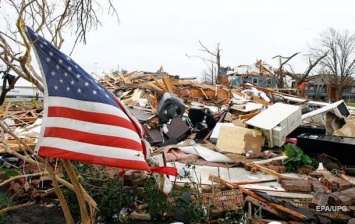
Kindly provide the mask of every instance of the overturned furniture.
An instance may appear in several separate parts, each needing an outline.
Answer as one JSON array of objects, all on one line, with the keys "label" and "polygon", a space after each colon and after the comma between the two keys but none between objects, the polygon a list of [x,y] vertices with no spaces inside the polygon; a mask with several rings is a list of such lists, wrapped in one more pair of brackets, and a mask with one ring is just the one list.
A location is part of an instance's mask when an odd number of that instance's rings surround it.
[{"label": "overturned furniture", "polygon": [[281,147],[286,141],[286,136],[298,127],[302,123],[301,118],[302,114],[300,106],[293,105],[281,103],[275,103],[252,118],[245,122],[248,126],[261,130],[266,140],[265,142],[268,147],[271,148],[275,146]]}]

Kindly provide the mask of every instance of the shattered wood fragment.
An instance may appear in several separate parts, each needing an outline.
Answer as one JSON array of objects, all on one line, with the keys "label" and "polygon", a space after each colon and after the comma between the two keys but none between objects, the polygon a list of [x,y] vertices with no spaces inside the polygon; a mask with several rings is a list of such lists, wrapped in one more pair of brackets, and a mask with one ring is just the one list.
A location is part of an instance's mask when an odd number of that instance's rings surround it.
[{"label": "shattered wood fragment", "polygon": [[348,181],[341,178],[333,175],[330,173],[326,173],[321,180],[322,183],[326,186],[332,191],[341,191],[350,188],[352,188],[354,185]]},{"label": "shattered wood fragment", "polygon": [[144,85],[142,86],[149,88],[150,88],[156,91],[163,93],[164,91],[164,90],[160,88],[151,82],[146,82],[142,84]]},{"label": "shattered wood fragment", "polygon": [[[273,214],[284,220],[287,220],[288,218],[286,215],[276,209],[272,207],[267,205],[267,204],[260,201],[250,196],[247,196],[245,199],[245,203],[248,204],[250,203],[256,206],[259,210],[260,208]],[[257,224],[258,223],[263,224],[266,222],[255,222],[254,220],[253,224]],[[248,211],[248,213],[253,213],[252,211]],[[250,209],[252,209],[251,207],[250,205]]]},{"label": "shattered wood fragment", "polygon": [[165,86],[165,89],[168,91],[166,92],[173,93],[173,88],[171,84],[169,76],[164,76],[163,78],[163,82]]},{"label": "shattered wood fragment", "polygon": [[269,169],[276,171],[278,173],[286,173],[286,167],[284,165],[280,165],[266,164],[265,166]]},{"label": "shattered wood fragment", "polygon": [[286,176],[275,171],[268,168],[255,163],[249,162],[245,164],[247,166],[255,169],[260,171],[274,176],[278,178],[294,180],[301,180],[301,178],[293,177]]},{"label": "shattered wood fragment", "polygon": [[[25,147],[16,140],[6,140],[8,147],[12,150],[16,152],[20,152],[24,150],[25,148],[28,151],[26,147]],[[27,145],[30,149],[34,149],[35,145],[36,144],[34,139],[22,139],[23,143]],[[6,148],[1,143],[0,148],[0,154],[3,154],[8,153]]]},{"label": "shattered wood fragment", "polygon": [[167,92],[167,90],[165,86],[164,86],[162,81],[157,79],[152,75],[150,75],[151,79],[154,80],[156,85],[160,87],[160,88],[164,90],[164,92]]},{"label": "shattered wood fragment", "polygon": [[311,180],[309,181],[312,187],[312,191],[315,192],[330,192],[330,190],[324,185],[319,181],[317,180]]},{"label": "shattered wood fragment", "polygon": [[328,194],[324,192],[315,192],[314,196],[311,203],[317,206],[323,206],[328,205],[329,194]]},{"label": "shattered wood fragment", "polygon": [[304,214],[300,213],[288,208],[281,205],[275,202],[270,202],[265,199],[252,191],[239,186],[243,193],[256,199],[276,209],[277,210],[288,213],[289,214],[301,220],[307,220],[307,218]]},{"label": "shattered wood fragment", "polygon": [[353,205],[354,201],[354,199],[353,198],[348,196],[348,195],[343,194],[340,192],[334,192],[330,194],[329,201],[329,205],[338,205],[342,206],[344,205],[349,206]]}]

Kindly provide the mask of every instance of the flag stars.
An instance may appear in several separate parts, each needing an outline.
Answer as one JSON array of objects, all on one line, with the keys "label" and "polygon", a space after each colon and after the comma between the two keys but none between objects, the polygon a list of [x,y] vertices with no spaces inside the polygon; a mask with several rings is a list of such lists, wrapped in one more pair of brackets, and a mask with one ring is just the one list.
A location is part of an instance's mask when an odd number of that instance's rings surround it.
[{"label": "flag stars", "polygon": [[80,93],[83,91],[79,88],[78,90],[77,88],[77,92]]},{"label": "flag stars", "polygon": [[85,86],[89,86],[89,83],[87,82],[84,83]]},{"label": "flag stars", "polygon": [[56,69],[59,70],[60,68],[60,66],[58,65],[56,65]]},{"label": "flag stars", "polygon": [[42,48],[45,46],[42,44],[38,45]]},{"label": "flag stars", "polygon": [[71,80],[70,84],[71,82],[71,85],[73,85],[75,84],[74,80]]},{"label": "flag stars", "polygon": [[52,56],[53,56],[53,52],[49,52],[49,55]]},{"label": "flag stars", "polygon": [[66,90],[69,91],[70,91],[70,87],[67,87]]},{"label": "flag stars", "polygon": [[93,95],[96,95],[98,93],[96,92],[98,91],[94,90],[92,91]]},{"label": "flag stars", "polygon": [[69,75],[65,72],[64,75],[66,77]]},{"label": "flag stars", "polygon": [[47,59],[46,57],[46,61],[49,62],[52,60],[48,57]]},{"label": "flag stars", "polygon": [[61,64],[64,62],[62,61],[64,60],[60,59],[57,61]]},{"label": "flag stars", "polygon": [[58,86],[56,84],[54,87],[55,90],[58,90]]},{"label": "flag stars", "polygon": [[78,74],[76,76],[79,80],[81,76],[82,75]]},{"label": "flag stars", "polygon": [[73,68],[69,66],[68,69],[68,71],[71,71],[72,69]]},{"label": "flag stars", "polygon": [[59,82],[62,83],[64,82],[63,79],[60,79]]},{"label": "flag stars", "polygon": [[56,73],[53,71],[51,73],[52,76],[55,76]]}]

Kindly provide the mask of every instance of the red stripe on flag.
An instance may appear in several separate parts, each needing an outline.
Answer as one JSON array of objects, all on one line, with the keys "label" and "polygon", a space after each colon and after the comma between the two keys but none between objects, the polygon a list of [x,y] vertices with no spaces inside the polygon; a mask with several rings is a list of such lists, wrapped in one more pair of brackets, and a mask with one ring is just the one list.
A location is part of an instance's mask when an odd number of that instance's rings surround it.
[{"label": "red stripe on flag", "polygon": [[53,127],[46,127],[43,137],[52,137],[66,139],[79,142],[98,145],[113,147],[124,148],[138,151],[142,151],[142,147],[141,143],[133,140],[121,137],[103,135],[90,133],[86,132],[78,131],[72,129]]},{"label": "red stripe on flag", "polygon": [[152,167],[150,168],[152,172],[154,172],[164,174],[175,176],[178,176],[179,175],[176,168],[174,167],[168,167],[164,166],[166,167]]},{"label": "red stripe on flag", "polygon": [[97,156],[80,153],[73,152],[60,149],[51,147],[40,147],[39,150],[39,155],[42,156],[58,158],[63,159],[74,160],[83,162],[88,163],[101,165],[114,167],[118,167],[127,169],[140,170],[150,171],[150,167],[147,164],[145,160],[143,161],[129,160],[119,159],[104,157]]},{"label": "red stripe on flag", "polygon": [[118,126],[126,128],[136,132],[135,126],[131,123],[131,121],[118,116],[119,115],[114,115],[103,113],[97,113],[84,111],[62,107],[49,107],[48,112],[48,117],[60,117],[67,118],[84,121],[100,124],[112,125],[113,126]]}]

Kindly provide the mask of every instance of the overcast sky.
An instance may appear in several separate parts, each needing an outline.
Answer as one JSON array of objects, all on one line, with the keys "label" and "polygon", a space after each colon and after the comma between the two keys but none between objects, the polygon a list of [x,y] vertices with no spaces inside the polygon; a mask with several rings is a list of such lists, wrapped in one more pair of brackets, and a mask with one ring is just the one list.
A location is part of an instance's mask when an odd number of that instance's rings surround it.
[{"label": "overcast sky", "polygon": [[[114,17],[108,16],[106,11],[97,13],[102,19],[102,27],[89,33],[86,45],[79,44],[71,56],[74,60],[90,73],[123,69],[130,71],[157,71],[162,64],[165,71],[173,75],[179,75],[183,77],[197,76],[207,69],[207,65],[200,59],[195,57],[190,58],[185,55],[210,58],[209,54],[202,52],[199,40],[210,50],[214,52],[219,42],[221,51],[221,66],[228,66],[249,65],[255,63],[258,58],[277,68],[278,59],[272,59],[275,55],[290,56],[297,52],[307,53],[308,43],[313,43],[320,33],[331,27],[339,31],[347,29],[351,33],[355,33],[353,1],[349,0],[334,1],[326,0],[320,1],[312,0],[266,0],[181,0],[177,1],[157,0],[114,0],[120,21],[118,25]],[[291,63],[297,72],[304,72],[307,66],[306,58],[299,54]],[[69,48],[63,48],[64,53],[70,53]]]}]

